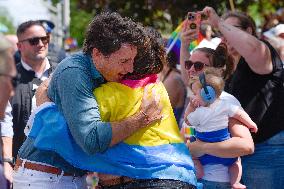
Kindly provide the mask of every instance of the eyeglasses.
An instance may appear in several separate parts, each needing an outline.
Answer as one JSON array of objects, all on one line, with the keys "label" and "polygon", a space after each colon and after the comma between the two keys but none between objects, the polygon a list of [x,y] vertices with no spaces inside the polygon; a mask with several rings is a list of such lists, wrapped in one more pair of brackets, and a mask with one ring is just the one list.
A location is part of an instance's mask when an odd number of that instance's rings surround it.
[{"label": "eyeglasses", "polygon": [[33,45],[38,45],[40,40],[41,40],[44,45],[46,45],[48,42],[49,44],[50,38],[49,36],[44,36],[42,37],[36,37],[25,39],[18,42],[21,42],[28,41],[30,45],[35,46]]},{"label": "eyeglasses", "polygon": [[201,62],[197,61],[198,62],[193,62],[189,60],[186,61],[185,62],[185,69],[187,70],[191,69],[192,66],[194,66],[195,71],[201,71],[204,67],[205,66],[209,66]]},{"label": "eyeglasses", "polygon": [[16,88],[19,82],[19,76],[18,75],[14,76],[12,76],[8,74],[4,74],[0,73],[0,77],[1,76],[9,77],[11,80],[11,81],[13,88]]}]

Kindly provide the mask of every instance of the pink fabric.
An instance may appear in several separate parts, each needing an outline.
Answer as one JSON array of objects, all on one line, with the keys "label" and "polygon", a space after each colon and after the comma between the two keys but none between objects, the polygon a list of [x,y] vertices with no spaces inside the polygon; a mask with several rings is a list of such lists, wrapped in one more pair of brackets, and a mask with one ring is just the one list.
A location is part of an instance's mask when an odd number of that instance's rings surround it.
[{"label": "pink fabric", "polygon": [[126,79],[121,81],[121,83],[129,87],[134,88],[143,87],[151,83],[155,83],[156,82],[158,78],[157,74],[152,74],[154,75],[151,75],[139,80],[134,80]]}]

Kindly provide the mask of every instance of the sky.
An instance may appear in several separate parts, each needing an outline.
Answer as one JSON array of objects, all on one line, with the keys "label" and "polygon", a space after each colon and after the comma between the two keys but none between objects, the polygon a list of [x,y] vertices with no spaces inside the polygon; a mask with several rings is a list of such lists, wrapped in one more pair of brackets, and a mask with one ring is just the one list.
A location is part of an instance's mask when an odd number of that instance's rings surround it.
[{"label": "sky", "polygon": [[46,19],[50,20],[50,16],[48,12],[48,9],[44,3],[43,4],[44,0],[0,0],[0,7],[4,7],[8,12],[13,21],[12,21],[15,27],[16,27],[23,22],[28,21],[26,20]]}]

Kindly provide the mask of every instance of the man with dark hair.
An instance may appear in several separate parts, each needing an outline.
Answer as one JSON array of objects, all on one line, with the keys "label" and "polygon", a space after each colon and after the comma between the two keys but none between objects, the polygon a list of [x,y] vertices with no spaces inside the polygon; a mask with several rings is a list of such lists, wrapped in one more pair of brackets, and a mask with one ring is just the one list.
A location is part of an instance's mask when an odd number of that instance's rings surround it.
[{"label": "man with dark hair", "polygon": [[[96,16],[89,25],[84,43],[83,53],[75,54],[63,60],[54,73],[48,88],[48,97],[57,105],[58,109],[65,117],[71,135],[82,150],[89,154],[104,152],[108,147],[113,146],[131,135],[139,129],[161,119],[161,108],[158,108],[159,98],[144,98],[139,112],[123,120],[115,122],[102,122],[100,116],[97,102],[93,94],[93,90],[107,81],[119,82],[129,73],[133,72],[134,68],[133,63],[137,52],[148,47],[149,39],[142,26],[116,13],[103,13]],[[87,171],[74,167],[54,152],[49,151],[39,150],[34,147],[35,139],[28,137],[19,151],[19,157],[15,166],[14,189],[27,188],[36,188],[40,187],[45,188],[86,188],[86,183],[85,176]],[[37,94],[42,93],[46,87],[43,84]],[[41,104],[42,99],[37,99],[37,104]]]},{"label": "man with dark hair", "polygon": [[11,100],[13,123],[14,136],[13,139],[13,157],[16,157],[19,149],[23,142],[25,138],[24,130],[27,123],[29,117],[32,111],[35,107],[35,100],[34,93],[36,89],[42,81],[48,78],[52,70],[56,64],[48,61],[47,57],[49,38],[46,33],[45,29],[39,21],[28,21],[19,25],[17,32],[18,41],[17,45],[20,53],[21,53],[21,62],[18,63],[16,67],[20,77],[19,86],[15,90],[15,96]]},{"label": "man with dark hair", "polygon": [[[13,89],[14,87],[13,82],[17,72],[16,71],[12,53],[12,44],[2,35],[0,35],[0,92],[0,121],[4,120],[5,113],[5,109],[7,105],[9,98],[14,94]],[[12,159],[11,155],[12,142],[12,138],[8,137],[2,137],[0,143],[0,183],[1,189],[6,189],[10,188],[9,184],[7,184],[7,182],[6,178],[11,181],[11,167],[8,161]],[[5,177],[4,179],[3,168],[3,162],[4,164],[4,168],[6,179]],[[0,134],[1,132],[1,122],[0,123]],[[2,150],[3,147],[3,152]]]}]

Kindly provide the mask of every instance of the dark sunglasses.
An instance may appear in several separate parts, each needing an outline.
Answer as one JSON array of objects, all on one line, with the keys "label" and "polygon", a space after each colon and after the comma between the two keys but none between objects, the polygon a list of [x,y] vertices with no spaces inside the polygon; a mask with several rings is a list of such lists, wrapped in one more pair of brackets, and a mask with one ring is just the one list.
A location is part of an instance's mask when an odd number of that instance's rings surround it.
[{"label": "dark sunglasses", "polygon": [[200,71],[205,67],[203,66],[207,66],[207,65],[201,62],[197,61],[198,62],[193,62],[189,60],[185,61],[185,69],[187,70],[191,69],[192,66],[194,66],[195,71]]},{"label": "dark sunglasses", "polygon": [[19,76],[18,75],[14,76],[12,76],[8,74],[1,74],[0,72],[0,76],[2,76],[9,77],[11,80],[12,85],[15,89],[19,83]]},{"label": "dark sunglasses", "polygon": [[50,38],[49,36],[44,36],[42,37],[36,37],[25,39],[18,42],[21,42],[28,41],[30,45],[35,46],[33,45],[38,45],[40,40],[41,40],[44,45],[46,45],[48,42],[49,44]]}]

